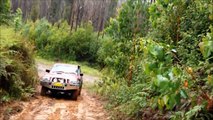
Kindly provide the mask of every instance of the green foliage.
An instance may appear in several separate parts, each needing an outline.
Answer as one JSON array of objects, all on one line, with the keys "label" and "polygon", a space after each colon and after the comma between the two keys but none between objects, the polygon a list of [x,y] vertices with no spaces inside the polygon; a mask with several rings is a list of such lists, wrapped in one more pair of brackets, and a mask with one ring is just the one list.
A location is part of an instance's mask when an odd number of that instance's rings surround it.
[{"label": "green foliage", "polygon": [[8,101],[11,97],[16,99],[19,98],[23,97],[23,94],[28,93],[27,89],[34,87],[36,85],[38,77],[36,68],[34,64],[33,54],[32,49],[32,45],[27,42],[21,37],[17,34],[16,35],[12,28],[7,28],[3,26],[0,26],[1,29],[4,29],[4,31],[1,31],[0,41],[5,41],[0,43],[0,95],[0,102],[4,101]]},{"label": "green foliage", "polygon": [[187,120],[192,119],[193,116],[197,116],[200,111],[202,110],[203,106],[194,106],[191,110],[186,113]]},{"label": "green foliage", "polygon": [[7,24],[8,24],[8,21],[10,17],[10,0],[0,0],[0,25]]},{"label": "green foliage", "polygon": [[16,14],[15,12],[14,23],[15,27],[13,28],[15,28],[15,32],[19,31],[21,29],[22,23],[22,13],[21,9],[17,9]]},{"label": "green foliage", "polygon": [[136,34],[141,37],[144,37],[147,33],[148,32],[147,29],[149,28],[149,24],[148,20],[149,14],[147,10],[148,8],[148,3],[144,2],[143,2],[140,0],[127,0],[127,2],[123,4],[121,8],[118,11],[119,13],[116,19],[110,19],[110,25],[107,29],[106,27],[106,32],[112,36],[110,37],[112,37],[119,41],[131,41]]},{"label": "green foliage", "polygon": [[212,119],[213,117],[213,115],[212,114],[207,112],[206,110],[205,112],[205,107],[202,105],[197,105],[195,106],[191,109],[185,113],[186,112],[180,111],[176,112],[172,115],[170,117],[171,120],[185,120],[200,119]]},{"label": "green foliage", "polygon": [[37,20],[35,23],[31,22],[29,22],[23,26],[22,31],[23,35],[28,37],[34,44],[35,42],[36,49],[39,55],[43,56],[45,58],[62,59],[66,60],[70,60],[87,61],[93,63],[96,61],[97,53],[99,46],[99,42],[97,38],[96,40],[96,35],[93,31],[93,29],[92,25],[88,23],[83,25],[75,31],[70,32],[70,28],[67,22],[65,21],[60,21],[52,26],[46,19],[40,19],[42,20]]},{"label": "green foliage", "polygon": [[[98,84],[101,86],[98,91],[101,95],[106,96],[110,103],[109,107],[114,108],[115,115],[119,119],[123,118],[122,116],[129,118],[137,118],[146,119],[151,118],[156,119],[182,119],[211,118],[211,110],[207,109],[207,106],[211,106],[210,102],[206,102],[212,99],[212,85],[213,75],[212,57],[213,53],[212,48],[213,44],[212,39],[212,4],[213,4],[211,0],[157,0],[154,4],[149,4],[135,0],[128,0],[119,11],[118,17],[111,19],[109,27],[105,29],[108,35],[101,42],[101,47],[98,53],[99,59],[107,68],[103,82]],[[141,20],[137,24],[138,18],[138,11],[144,11],[141,13],[147,13],[144,17],[144,22],[148,25],[144,27]],[[138,31],[136,26],[140,26],[141,30]],[[131,85],[126,85],[131,79]],[[205,93],[209,98],[203,97]],[[132,75],[130,80],[128,75]],[[109,50],[113,48],[113,52]],[[154,117],[159,116],[158,118]]]},{"label": "green foliage", "polygon": [[[107,107],[110,109],[113,109],[112,114],[114,114],[119,113],[120,115],[116,116],[122,118],[130,116],[132,116],[138,112],[141,108],[146,106],[148,104],[147,99],[148,95],[149,97],[150,95],[148,92],[150,89],[141,84],[132,84],[132,86],[130,87],[128,87],[124,80],[123,80],[120,78],[116,78],[116,76],[111,77],[107,76],[108,77],[103,77],[103,83],[99,83],[100,86],[97,86],[98,90],[97,91],[98,93],[104,96],[106,96],[106,98],[111,104],[110,103]],[[148,84],[149,83],[145,84],[148,85]]]},{"label": "green foliage", "polygon": [[[119,13],[117,17],[113,19],[114,18],[110,19],[110,25],[105,29],[106,33],[112,38],[107,38],[107,37],[102,40],[102,45],[99,50],[99,61],[103,61],[106,65],[114,70],[116,74],[120,76],[121,77],[127,77],[129,72],[129,68],[132,66],[131,63],[132,56],[133,54],[137,54],[138,50],[135,45],[139,45],[139,40],[135,37],[141,37],[145,36],[148,32],[149,27],[148,16],[149,18],[148,8],[149,4],[147,2],[143,2],[140,0],[128,0],[127,2],[123,4],[121,8],[118,11]],[[109,49],[113,49],[113,51],[109,51]]]},{"label": "green foliage", "polygon": [[101,40],[101,46],[98,52],[99,58],[99,62],[102,63],[103,63],[109,67],[114,70],[115,74],[119,75],[120,76],[125,76],[125,73],[126,75],[128,69],[129,57],[125,51],[127,51],[130,46],[121,42],[117,42],[111,39],[112,38],[108,39],[107,37]]},{"label": "green foliage", "polygon": [[72,46],[73,51],[75,52],[76,60],[81,61],[85,61],[92,62],[96,61],[97,53],[99,46],[99,42],[97,38],[96,40],[95,34],[93,32],[93,28],[91,24],[84,24],[82,28],[78,28],[76,32],[73,32],[73,33],[69,40],[66,42],[70,41],[72,42],[70,46]]},{"label": "green foliage", "polygon": [[199,43],[200,50],[204,58],[207,59],[207,58],[212,59],[213,55],[213,46],[212,48],[213,44],[213,26],[210,26],[210,28],[211,32],[208,32],[205,37],[202,38],[202,42]]},{"label": "green foliage", "polygon": [[184,89],[180,87],[181,85],[181,80],[182,80],[184,76],[184,75],[180,73],[182,72],[179,66],[174,66],[172,62],[173,61],[172,56],[171,48],[168,45],[155,43],[155,42],[149,39],[147,43],[145,39],[141,41],[142,46],[141,46],[144,52],[143,56],[144,60],[143,61],[142,66],[144,66],[144,71],[146,75],[150,77],[153,83],[152,82],[152,87],[154,91],[158,94],[155,98],[158,102],[158,107],[161,109],[166,108],[171,110],[176,105],[180,104],[181,97],[186,99],[187,95]]},{"label": "green foliage", "polygon": [[150,18],[152,25],[152,32],[150,32],[150,36],[155,40],[159,40],[163,42],[168,43],[174,46],[178,53],[178,58],[179,56],[182,64],[186,64],[190,66],[197,65],[202,58],[197,46],[201,39],[201,36],[205,34],[208,29],[208,28],[213,21],[213,19],[209,19],[211,15],[212,11],[210,10],[212,2],[211,0],[194,0],[196,1],[187,0],[189,1],[181,0],[168,1],[160,0],[149,8],[150,14]]}]

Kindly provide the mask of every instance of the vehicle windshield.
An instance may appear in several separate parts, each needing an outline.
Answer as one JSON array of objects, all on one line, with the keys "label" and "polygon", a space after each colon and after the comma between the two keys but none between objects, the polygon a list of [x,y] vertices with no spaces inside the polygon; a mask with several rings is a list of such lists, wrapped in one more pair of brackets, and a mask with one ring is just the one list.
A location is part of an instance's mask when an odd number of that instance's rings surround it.
[{"label": "vehicle windshield", "polygon": [[62,73],[73,74],[77,74],[77,69],[74,67],[66,65],[55,65],[51,70],[52,73],[57,72],[58,74],[58,72]]}]

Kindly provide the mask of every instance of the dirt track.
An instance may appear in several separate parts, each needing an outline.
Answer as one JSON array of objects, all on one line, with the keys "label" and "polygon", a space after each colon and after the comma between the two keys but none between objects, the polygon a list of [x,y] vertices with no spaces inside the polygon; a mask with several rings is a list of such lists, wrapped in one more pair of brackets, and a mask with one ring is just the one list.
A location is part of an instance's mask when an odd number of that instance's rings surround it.
[{"label": "dirt track", "polygon": [[[52,96],[48,96],[44,97],[39,95],[40,94],[36,95],[36,98],[27,102],[22,102],[18,104],[24,109],[19,113],[14,115],[9,117],[10,118],[3,117],[4,119],[17,120],[105,120],[109,119],[106,114],[100,101],[94,96],[88,93],[86,89],[83,89],[81,95],[82,96],[79,96],[77,101],[70,100],[70,98],[62,95]],[[49,67],[50,66],[46,65],[39,63],[38,66],[39,76],[43,76],[45,69]],[[97,77],[96,77],[85,75],[84,77],[84,81],[93,83]],[[38,88],[38,94],[39,92],[39,86]]]}]

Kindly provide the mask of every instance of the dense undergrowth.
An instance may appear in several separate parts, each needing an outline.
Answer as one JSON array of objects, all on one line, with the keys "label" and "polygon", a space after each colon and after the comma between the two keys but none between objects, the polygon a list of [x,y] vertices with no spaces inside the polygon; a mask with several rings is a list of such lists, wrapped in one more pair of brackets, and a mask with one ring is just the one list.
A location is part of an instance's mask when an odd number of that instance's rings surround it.
[{"label": "dense undergrowth", "polygon": [[15,33],[14,28],[7,26],[0,26],[0,34],[1,32],[0,39],[0,103],[9,101],[12,99],[26,99],[31,96],[33,92],[34,94],[34,89],[38,79],[37,71],[34,63],[33,52],[33,46],[28,42],[21,36],[20,37],[19,33]]},{"label": "dense undergrowth", "polygon": [[105,71],[105,76],[102,81],[97,86],[98,93],[104,96],[110,103],[106,106],[111,112],[115,119],[173,119],[177,120],[184,119],[213,119],[213,64],[213,28],[212,24],[213,20],[212,6],[213,4],[211,0],[162,0],[158,0],[153,4],[139,0],[128,0],[119,10],[119,15],[114,19],[110,19],[110,24],[105,30],[108,36],[104,39],[98,52],[99,58],[107,67]]}]

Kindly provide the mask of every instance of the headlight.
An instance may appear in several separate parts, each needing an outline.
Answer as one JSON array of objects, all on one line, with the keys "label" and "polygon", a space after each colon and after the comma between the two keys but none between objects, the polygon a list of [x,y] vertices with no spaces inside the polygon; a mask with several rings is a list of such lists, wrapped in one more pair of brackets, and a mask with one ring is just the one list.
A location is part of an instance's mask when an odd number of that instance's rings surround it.
[{"label": "headlight", "polygon": [[79,85],[79,81],[70,81],[70,84],[73,85]]},{"label": "headlight", "polygon": [[41,79],[43,80],[41,81],[45,82],[49,82],[49,78],[47,77],[45,77]]}]

